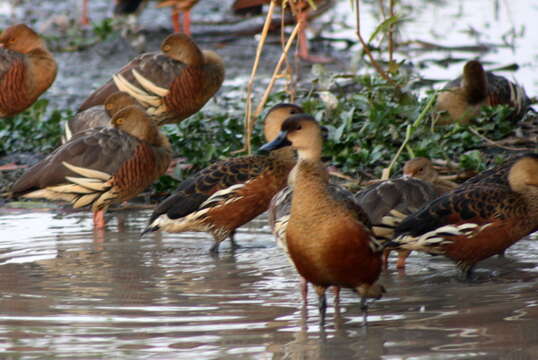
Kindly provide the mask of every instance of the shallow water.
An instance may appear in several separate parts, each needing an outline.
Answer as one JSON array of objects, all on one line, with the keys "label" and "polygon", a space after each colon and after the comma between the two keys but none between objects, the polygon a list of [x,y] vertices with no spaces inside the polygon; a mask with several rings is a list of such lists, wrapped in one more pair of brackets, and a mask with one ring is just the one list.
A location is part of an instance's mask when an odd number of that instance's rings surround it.
[{"label": "shallow water", "polygon": [[237,240],[243,247],[232,253],[225,242],[218,257],[207,254],[211,241],[206,235],[197,233],[150,235],[140,239],[138,235],[149,215],[149,211],[131,211],[122,215],[123,225],[118,230],[117,221],[112,215],[106,233],[92,231],[90,214],[82,212],[60,215],[51,212],[5,211],[0,216],[0,352],[8,358],[92,359],[105,358],[123,359],[140,358],[152,359],[281,358],[341,359],[345,358],[378,359],[448,359],[463,358],[492,359],[535,359],[538,352],[538,246],[535,241],[523,240],[510,249],[505,259],[492,259],[480,264],[475,283],[462,283],[454,279],[455,267],[445,259],[418,255],[410,257],[406,275],[392,269],[382,275],[381,281],[389,291],[384,298],[371,304],[365,328],[357,297],[347,290],[343,290],[339,312],[332,305],[332,293],[325,329],[320,332],[316,298],[311,290],[307,308],[302,307],[295,271],[273,242],[263,217],[240,230]]}]

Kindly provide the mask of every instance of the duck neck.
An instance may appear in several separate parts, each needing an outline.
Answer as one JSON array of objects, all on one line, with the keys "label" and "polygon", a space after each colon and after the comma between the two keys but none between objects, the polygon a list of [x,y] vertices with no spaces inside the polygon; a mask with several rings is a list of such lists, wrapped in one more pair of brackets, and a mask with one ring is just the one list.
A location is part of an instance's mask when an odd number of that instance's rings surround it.
[{"label": "duck neck", "polygon": [[182,53],[180,57],[176,59],[181,61],[190,66],[199,66],[203,65],[205,61],[204,56],[204,55],[200,49],[193,43],[192,42],[191,46],[187,47],[185,51]]},{"label": "duck neck", "polygon": [[466,99],[469,104],[477,104],[485,100],[487,96],[487,87],[488,85],[486,73],[482,68],[477,68],[464,72],[463,81],[463,87]]},{"label": "duck neck", "polygon": [[329,177],[326,168],[322,163],[308,160],[299,160],[291,172],[288,181],[293,190],[292,205],[292,213],[300,213],[304,211],[311,213],[324,212],[326,195]]},{"label": "duck neck", "polygon": [[327,171],[325,165],[318,161],[315,161],[300,159],[295,166],[290,174],[289,182],[292,184],[294,191],[304,192],[320,191],[321,189],[325,189],[329,182],[329,176]]}]

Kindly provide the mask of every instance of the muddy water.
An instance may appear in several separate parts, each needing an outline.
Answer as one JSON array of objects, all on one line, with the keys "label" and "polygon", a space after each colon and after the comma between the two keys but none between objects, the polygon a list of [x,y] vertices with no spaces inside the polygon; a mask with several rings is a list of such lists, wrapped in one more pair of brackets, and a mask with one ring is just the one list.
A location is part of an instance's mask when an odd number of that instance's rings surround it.
[{"label": "muddy water", "polygon": [[211,240],[203,234],[151,235],[139,240],[138,235],[148,215],[149,211],[131,211],[120,216],[123,223],[120,228],[116,218],[110,219],[107,232],[93,232],[89,213],[56,214],[51,212],[2,212],[0,216],[0,350],[2,358],[99,359],[172,359],[185,358],[200,359],[233,358],[340,359],[349,358],[372,359],[453,359],[458,358],[497,359],[535,359],[538,355],[538,244],[530,240],[521,241],[508,251],[506,258],[489,260],[479,266],[476,283],[462,283],[454,280],[454,266],[442,258],[415,256],[410,258],[406,275],[391,269],[380,278],[388,290],[386,298],[371,304],[365,327],[356,296],[344,290],[338,312],[330,305],[325,329],[320,331],[315,295],[310,291],[309,306],[302,307],[298,289],[298,278],[282,253],[274,244],[263,218],[240,230],[237,241],[244,246],[233,253],[223,244],[221,254],[215,258],[207,253]]}]

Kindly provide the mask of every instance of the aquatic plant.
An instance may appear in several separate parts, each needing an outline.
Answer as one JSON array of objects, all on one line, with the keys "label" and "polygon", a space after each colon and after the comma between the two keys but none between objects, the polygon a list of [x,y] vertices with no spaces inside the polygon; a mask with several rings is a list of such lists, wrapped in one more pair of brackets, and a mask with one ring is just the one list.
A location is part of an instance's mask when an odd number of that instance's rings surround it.
[{"label": "aquatic plant", "polygon": [[0,121],[0,154],[23,152],[48,153],[60,144],[60,140],[63,129],[62,123],[74,114],[70,109],[62,109],[48,110],[49,101],[45,98],[41,98],[25,111],[13,117],[5,118]]}]

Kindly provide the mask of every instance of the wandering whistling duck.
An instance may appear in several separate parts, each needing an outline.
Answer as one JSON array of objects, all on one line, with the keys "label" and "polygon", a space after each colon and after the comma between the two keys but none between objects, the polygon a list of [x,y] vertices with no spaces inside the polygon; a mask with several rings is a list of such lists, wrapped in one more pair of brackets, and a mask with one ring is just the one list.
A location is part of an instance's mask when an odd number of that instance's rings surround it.
[{"label": "wandering whistling duck", "polygon": [[[382,181],[371,185],[361,190],[354,195],[357,202],[365,211],[373,225],[372,230],[377,238],[392,239],[397,222],[402,220],[405,215],[410,214],[416,211],[426,203],[438,197],[438,195],[432,184],[417,178],[405,177],[401,177]],[[398,250],[397,269],[405,269],[405,261],[411,251],[406,250]],[[390,253],[390,249],[384,249],[383,267],[388,268],[388,260]],[[396,211],[398,216],[391,215]]]},{"label": "wandering whistling duck", "polygon": [[137,104],[136,100],[128,94],[124,92],[118,92],[109,96],[105,101],[104,106],[98,105],[78,113],[67,122],[65,128],[64,143],[72,138],[72,136],[88,129],[98,127],[112,127],[110,120],[117,112],[126,107]]},{"label": "wandering whistling duck", "polygon": [[176,33],[180,32],[180,13],[183,17],[182,23],[183,33],[190,36],[191,34],[190,26],[191,22],[190,16],[190,12],[192,8],[199,0],[161,0],[157,7],[165,7],[170,6],[172,13],[172,20],[173,28]]},{"label": "wandering whistling duck", "polygon": [[135,98],[145,108],[147,113],[156,119],[160,125],[170,123],[177,123],[200,110],[205,104],[219,89],[224,79],[224,68],[222,60],[216,53],[207,50],[201,51],[191,38],[183,34],[171,34],[161,43],[161,52],[146,53],[138,56],[126,65],[105,84],[88,97],[80,107],[79,112],[91,107],[102,104],[109,95],[118,91],[125,91]]},{"label": "wandering whistling duck", "polygon": [[[271,198],[286,185],[288,174],[295,164],[295,157],[291,149],[283,149],[268,155],[246,156],[218,162],[202,170],[184,181],[175,193],[166,199],[156,207],[143,234],[147,232],[159,230],[169,232],[199,231],[212,233],[215,242],[210,252],[218,252],[219,244],[229,236],[234,247],[233,236],[236,228],[246,223],[267,210]],[[292,104],[279,104],[270,109],[264,120],[264,133],[268,141],[276,138],[282,123],[289,115],[303,112],[301,108]]]},{"label": "wandering whistling duck", "polygon": [[[306,30],[308,27],[309,12],[312,10],[309,3],[313,3],[319,6],[328,4],[321,4],[330,2],[326,0],[290,0],[285,2],[291,9],[292,12],[296,19],[297,23],[301,24],[298,35],[298,55],[303,60],[315,63],[325,63],[333,61],[331,59],[319,56],[316,56],[309,54],[309,49],[308,40],[306,34]],[[257,8],[264,4],[269,4],[272,0],[235,0],[232,7],[235,13],[241,13],[247,10],[253,8]],[[285,1],[278,1],[280,6]]]},{"label": "wandering whistling duck", "polygon": [[134,197],[165,172],[171,160],[171,149],[167,138],[159,132],[158,128],[139,106],[130,106],[119,111],[111,120],[113,128],[94,128],[81,133],[57,149],[44,159],[29,169],[11,188],[12,195],[28,198],[45,198],[51,200],[61,200],[71,202],[75,208],[92,205],[95,228],[104,228],[104,213],[112,203],[120,203]]},{"label": "wandering whistling duck", "polygon": [[515,121],[519,120],[527,111],[530,104],[530,101],[522,87],[508,80],[504,77],[495,75],[484,70],[482,65],[479,61],[473,60],[466,63],[463,70],[463,75],[448,83],[439,94],[437,100],[437,110],[448,112],[441,116],[438,122],[440,124],[446,124],[457,121],[466,124],[478,115],[482,106],[508,105],[513,108],[511,119]]},{"label": "wandering whistling duck", "polygon": [[[272,232],[279,247],[289,256],[286,239],[286,231],[291,210],[291,203],[293,191],[291,186],[287,186],[277,193],[272,199],[268,209],[268,221]],[[329,183],[328,190],[332,197],[346,204],[350,202],[349,206],[355,209],[355,205],[350,203],[354,202],[353,195],[352,193],[340,185]],[[301,278],[301,290],[303,301],[306,302],[307,298],[308,285],[304,278]],[[339,298],[339,287],[335,287],[335,298],[337,302]],[[366,221],[366,216],[364,216],[364,220]]]},{"label": "wandering whistling duck", "polygon": [[433,166],[432,162],[428,158],[422,157],[417,157],[407,161],[404,165],[403,170],[403,177],[410,177],[422,180],[432,184],[438,196],[439,196],[457,187],[456,183],[446,180],[440,178],[438,173]]},{"label": "wandering whistling duck", "polygon": [[57,65],[52,55],[48,50],[42,38],[30,28],[22,23],[6,28],[0,35],[0,117],[7,117],[15,115],[23,111],[34,103],[39,96],[48,89],[56,77]]},{"label": "wandering whistling duck", "polygon": [[526,235],[538,230],[538,154],[527,154],[509,162],[509,166],[503,165],[484,174],[477,175],[477,179],[472,178],[452,191],[427,204],[414,214],[408,217],[395,228],[395,238],[390,244],[406,249],[423,251],[433,254],[442,254],[455,261],[463,279],[468,279],[476,263],[493,255],[501,252]]},{"label": "wandering whistling duck", "polygon": [[310,115],[300,114],[289,117],[282,125],[281,131],[277,138],[259,149],[268,151],[290,146],[298,151],[298,160],[290,176],[290,183],[293,189],[291,212],[286,231],[286,240],[289,254],[299,273],[305,280],[313,284],[318,295],[321,320],[323,324],[326,310],[325,290],[330,286],[335,286],[351,288],[361,296],[361,306],[366,309],[366,297],[381,298],[385,288],[376,283],[382,268],[382,247],[376,240],[366,224],[370,221],[360,207],[352,202],[353,206],[334,198],[328,190],[328,173],[325,166],[320,160],[323,142],[320,125]]}]

